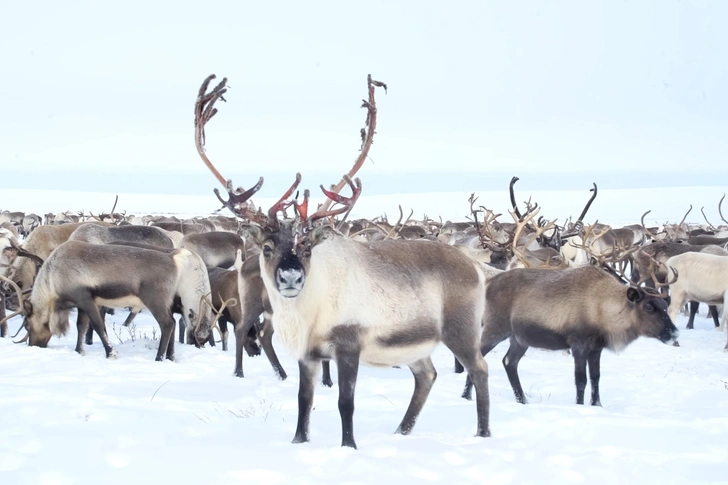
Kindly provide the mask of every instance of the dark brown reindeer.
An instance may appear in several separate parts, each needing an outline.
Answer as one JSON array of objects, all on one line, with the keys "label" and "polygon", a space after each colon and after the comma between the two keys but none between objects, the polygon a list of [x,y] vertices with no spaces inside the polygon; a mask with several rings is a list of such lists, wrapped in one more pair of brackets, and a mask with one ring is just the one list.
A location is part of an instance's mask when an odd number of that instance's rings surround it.
[{"label": "dark brown reindeer", "polygon": [[[201,155],[220,182],[226,186],[230,199],[221,201],[237,215],[253,222],[244,229],[250,239],[260,247],[260,272],[273,310],[272,323],[282,342],[300,360],[299,414],[294,443],[309,441],[309,419],[313,401],[314,383],[322,360],[335,360],[338,368],[339,408],[342,420],[342,446],[356,447],[353,432],[354,393],[359,363],[389,367],[407,363],[415,376],[415,389],[411,403],[397,431],[403,434],[410,432],[437,376],[430,356],[437,343],[444,342],[455,354],[474,378],[477,394],[478,436],[489,436],[489,400],[487,382],[487,366],[478,349],[477,340],[483,313],[484,275],[480,265],[453,247],[419,240],[383,241],[364,244],[344,237],[329,225],[316,226],[315,223],[349,211],[360,194],[361,184],[346,176],[343,182],[353,190],[350,199],[322,189],[331,202],[343,204],[340,209],[330,209],[326,203],[315,214],[307,215],[307,202],[295,206],[297,217],[293,220],[279,220],[273,206],[266,217],[262,212],[251,213],[246,202],[262,186],[262,179],[249,191],[235,191],[215,169],[198,146]],[[213,103],[225,93],[225,79],[208,94],[207,88],[212,76],[203,83],[198,99],[196,122],[198,134],[214,112]],[[374,134],[376,120],[375,87],[382,85],[368,76],[369,100],[364,104],[368,112],[366,129],[362,130],[363,148],[354,166],[362,165]]]},{"label": "dark brown reindeer", "polygon": [[[195,329],[195,338],[201,342],[207,341],[213,323],[211,307],[205,302],[210,290],[206,269],[199,256],[186,250],[177,250],[169,254],[163,252],[118,245],[99,245],[76,241],[68,241],[57,248],[40,269],[29,301],[22,299],[21,290],[16,287],[25,317],[24,326],[28,332],[25,338],[33,346],[46,347],[52,335],[65,335],[69,326],[68,317],[71,309],[76,308],[87,316],[105,348],[107,357],[116,356],[108,340],[99,306],[117,308],[130,306],[135,309],[148,308],[161,327],[160,345],[155,360],[174,359],[174,319],[171,313],[175,298],[178,297],[189,327]],[[84,319],[79,319],[77,351],[83,352]]]},{"label": "dark brown reindeer", "polygon": [[[601,405],[599,393],[600,359],[603,348],[619,352],[640,336],[654,337],[666,344],[676,340],[678,332],[667,312],[667,305],[663,298],[647,289],[623,284],[615,275],[593,265],[559,271],[536,269],[517,269],[505,272],[490,279],[487,284],[485,321],[481,341],[483,356],[508,337],[511,345],[502,361],[518,403],[527,403],[517,372],[518,363],[530,346],[551,350],[571,350],[575,366],[576,404],[583,404],[588,364],[591,383],[591,405]],[[463,397],[470,399],[471,384],[468,378]]]}]

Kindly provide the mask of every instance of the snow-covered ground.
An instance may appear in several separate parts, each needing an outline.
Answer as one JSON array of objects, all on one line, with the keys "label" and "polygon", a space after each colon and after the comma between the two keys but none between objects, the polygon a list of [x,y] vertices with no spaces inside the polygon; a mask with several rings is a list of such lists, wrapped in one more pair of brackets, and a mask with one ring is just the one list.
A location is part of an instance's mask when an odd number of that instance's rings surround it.
[{"label": "snow-covered ground", "polygon": [[[602,362],[601,396],[604,408],[576,405],[571,356],[531,348],[520,364],[520,375],[531,404],[517,405],[501,363],[508,343],[501,344],[489,355],[492,439],[475,438],[475,404],[460,398],[464,377],[453,373],[451,354],[440,346],[433,357],[439,375],[412,435],[404,437],[393,433],[406,409],[414,385],[410,370],[361,368],[356,393],[355,434],[359,450],[340,449],[340,422],[337,407],[337,388],[316,387],[310,444],[290,444],[296,426],[298,373],[296,364],[281,345],[276,345],[289,379],[277,381],[265,357],[244,358],[246,378],[233,377],[234,355],[218,348],[177,347],[175,362],[155,362],[157,326],[147,312],[137,318],[134,342],[126,329],[119,331],[127,312],[120,311],[106,320],[119,357],[108,361],[98,341],[82,357],[74,352],[75,327],[62,339],[53,338],[46,349],[15,345],[8,339],[0,339],[0,484],[170,483],[249,484],[336,483],[728,483],[728,355],[723,350],[726,336],[704,318],[697,319],[695,331],[682,330],[679,349],[641,338],[619,355],[605,352]],[[19,327],[19,317],[9,322],[12,333]],[[678,326],[684,329],[686,317],[679,317]]]}]

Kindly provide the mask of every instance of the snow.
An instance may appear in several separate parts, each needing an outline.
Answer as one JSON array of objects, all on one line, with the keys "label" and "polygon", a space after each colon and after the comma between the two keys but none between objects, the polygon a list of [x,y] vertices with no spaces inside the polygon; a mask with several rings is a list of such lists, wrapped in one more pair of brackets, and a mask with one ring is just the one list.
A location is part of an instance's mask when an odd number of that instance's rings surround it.
[{"label": "snow", "polygon": [[[530,404],[517,405],[501,363],[508,343],[499,344],[486,358],[490,366],[491,439],[474,438],[476,419],[475,404],[460,398],[465,376],[453,372],[452,355],[441,345],[432,357],[439,375],[411,436],[393,434],[405,412],[415,383],[408,369],[361,368],[356,392],[355,435],[359,450],[341,449],[337,388],[316,387],[310,444],[291,445],[296,425],[298,377],[296,361],[273,339],[289,379],[278,381],[265,357],[244,358],[245,378],[233,377],[234,354],[218,347],[198,349],[177,344],[175,362],[154,362],[159,329],[147,311],[138,316],[133,338],[121,325],[128,312],[119,310],[106,321],[119,357],[107,361],[97,338],[82,357],[74,352],[76,333],[73,324],[67,337],[52,339],[48,349],[32,348],[0,338],[0,484],[142,483],[395,483],[428,482],[467,483],[728,483],[728,354],[722,351],[727,337],[704,318],[696,319],[695,330],[682,330],[679,349],[641,338],[619,355],[606,352],[602,356],[601,408],[574,405],[573,360],[563,353],[530,349],[520,364],[520,376]],[[709,219],[725,187],[703,187],[653,190],[601,190],[588,219],[618,224],[636,222],[642,212],[654,206],[651,222],[681,219],[688,204],[705,205]],[[394,220],[397,205],[436,217],[463,219],[468,210],[466,193],[362,196],[352,217],[386,212]],[[112,194],[9,190],[0,193],[0,207],[10,207],[19,199],[27,211],[108,210],[113,202]],[[119,209],[134,213],[206,214],[218,207],[215,197],[121,194]],[[587,190],[532,192],[548,218],[578,213],[589,194]],[[482,203],[506,214],[507,191],[477,193]],[[11,335],[20,327],[20,317],[10,321]],[[694,210],[688,220],[698,222],[701,216]],[[677,326],[684,329],[687,318],[680,316]]]},{"label": "snow", "polygon": [[[245,378],[233,377],[234,354],[218,347],[198,349],[178,344],[175,362],[155,362],[157,325],[146,311],[137,318],[133,342],[127,329],[119,330],[127,311],[118,311],[106,320],[119,358],[107,360],[97,339],[83,357],[75,353],[75,328],[66,337],[52,339],[48,349],[33,348],[0,339],[0,482],[7,484],[162,483],[423,483],[726,483],[728,458],[728,354],[722,351],[726,337],[705,318],[696,319],[696,330],[682,330],[679,349],[641,338],[620,354],[603,353],[601,388],[603,408],[575,405],[572,358],[561,353],[530,349],[520,364],[520,376],[531,404],[517,405],[501,363],[508,343],[499,344],[486,358],[490,366],[491,439],[475,438],[475,404],[460,398],[464,377],[453,373],[452,355],[441,345],[432,357],[440,375],[410,437],[393,434],[407,407],[414,383],[410,370],[361,368],[356,392],[355,435],[359,450],[341,449],[337,388],[317,387],[311,421],[311,443],[291,445],[297,417],[297,364],[273,338],[289,379],[278,381],[265,357],[244,358]],[[9,322],[12,333],[20,326],[20,317]],[[677,325],[684,329],[686,318],[681,315]]]}]

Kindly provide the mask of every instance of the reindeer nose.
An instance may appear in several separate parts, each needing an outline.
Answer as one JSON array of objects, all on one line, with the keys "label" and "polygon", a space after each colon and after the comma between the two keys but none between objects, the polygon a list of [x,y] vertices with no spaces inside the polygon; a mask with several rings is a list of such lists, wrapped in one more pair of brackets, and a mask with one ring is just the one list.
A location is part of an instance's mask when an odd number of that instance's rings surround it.
[{"label": "reindeer nose", "polygon": [[303,280],[303,272],[297,269],[281,269],[279,268],[277,272],[277,281],[279,288],[291,288],[298,287],[302,284]]}]

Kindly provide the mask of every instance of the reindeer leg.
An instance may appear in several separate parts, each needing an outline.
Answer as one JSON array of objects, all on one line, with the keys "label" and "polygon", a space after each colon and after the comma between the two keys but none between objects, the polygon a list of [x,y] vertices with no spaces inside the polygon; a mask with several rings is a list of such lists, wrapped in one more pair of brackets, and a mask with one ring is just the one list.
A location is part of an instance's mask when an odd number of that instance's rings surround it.
[{"label": "reindeer leg", "polygon": [[[228,350],[228,334],[229,336],[228,327],[228,320],[222,315],[218,321],[218,325],[220,329],[221,333],[221,343],[223,352]],[[211,338],[214,343],[214,340],[212,329],[210,333]]]},{"label": "reindeer leg", "polygon": [[339,395],[338,406],[341,418],[342,426],[342,447],[346,447],[357,448],[354,438],[353,429],[354,399],[356,382],[358,373],[360,350],[356,342],[350,341],[343,345],[337,345],[336,352],[336,360],[338,375]]},{"label": "reindeer leg", "polygon": [[[508,333],[504,336],[502,332],[496,332],[492,330],[495,326],[485,326],[481,336],[481,352],[482,356],[486,355],[496,346],[508,337]],[[472,400],[472,394],[473,382],[471,377],[468,373],[466,376],[466,382],[462,397],[468,400]]]},{"label": "reindeer leg", "polygon": [[591,384],[591,406],[601,406],[599,391],[600,369],[600,360],[602,349],[598,349],[590,352],[588,358],[589,377]]},{"label": "reindeer leg", "polygon": [[[4,319],[6,316],[5,295],[0,288],[0,320]],[[0,324],[0,338],[6,338],[8,331],[8,327],[7,322]]]},{"label": "reindeer leg", "polygon": [[716,305],[709,305],[709,314],[713,319],[715,327],[718,328],[720,325],[718,313]]},{"label": "reindeer leg", "polygon": [[406,435],[410,433],[437,377],[437,373],[430,357],[426,357],[409,365],[415,379],[415,387],[410,404],[403,419],[395,433]]},{"label": "reindeer leg", "polygon": [[463,366],[457,358],[454,358],[454,372],[459,374],[464,372],[464,368]]},{"label": "reindeer leg", "polygon": [[178,335],[180,345],[185,343],[185,335],[186,323],[183,315],[179,320],[178,325]]},{"label": "reindeer leg", "polygon": [[575,374],[576,396],[576,404],[584,405],[584,393],[587,381],[587,352],[580,348],[572,348],[572,352],[575,365]]},{"label": "reindeer leg", "polygon": [[264,327],[258,333],[261,344],[264,351],[275,372],[280,380],[284,380],[287,378],[287,374],[280,363],[272,344],[273,329],[270,320],[266,319],[264,323]]},{"label": "reindeer leg", "polygon": [[514,392],[515,398],[518,403],[526,404],[527,402],[517,371],[518,364],[528,348],[528,346],[521,345],[513,336],[510,340],[510,345],[508,350],[503,359],[503,363],[510,383]]},{"label": "reindeer leg", "polygon": [[99,337],[106,352],[106,358],[115,358],[117,354],[109,342],[105,329],[104,321],[98,308],[89,294],[88,301],[84,301],[78,306],[78,310],[86,313],[90,321],[92,327]]},{"label": "reindeer leg", "polygon": [[327,387],[331,388],[333,386],[333,382],[331,377],[330,366],[330,360],[324,360],[322,364],[323,369],[322,376],[322,384]]},{"label": "reindeer leg", "polygon": [[236,343],[235,356],[235,366],[234,375],[238,377],[244,377],[243,366],[243,352],[244,344],[247,333],[244,328],[247,326],[242,323],[238,323],[238,324],[234,326]]},{"label": "reindeer leg", "polygon": [[300,374],[298,400],[298,419],[296,432],[292,442],[295,443],[301,443],[310,441],[309,430],[310,413],[312,408],[316,376],[320,367],[320,361],[306,360],[299,360],[299,367]]},{"label": "reindeer leg", "polygon": [[686,327],[688,329],[693,329],[694,327],[694,320],[695,316],[698,312],[699,308],[699,302],[695,301],[690,301],[689,304],[690,308],[689,313],[689,320]]},{"label": "reindeer leg", "polygon": [[81,355],[85,355],[84,344],[84,337],[88,339],[87,335],[87,331],[92,330],[89,325],[89,318],[86,313],[79,309],[78,311],[76,324],[77,326],[77,343],[75,351]]},{"label": "reindeer leg", "polygon": [[130,312],[126,319],[122,324],[124,327],[128,327],[133,321],[139,313],[139,311],[130,311]]},{"label": "reindeer leg", "polygon": [[174,318],[171,313],[169,308],[162,307],[160,308],[149,306],[148,309],[159,325],[161,330],[160,341],[157,354],[155,358],[156,361],[163,361],[166,355],[167,359],[174,360],[174,332],[176,323]]},{"label": "reindeer leg", "polygon": [[249,357],[254,357],[260,355],[261,351],[260,346],[256,343],[257,333],[257,329],[254,324],[249,330],[246,336],[244,346],[246,352]]}]

